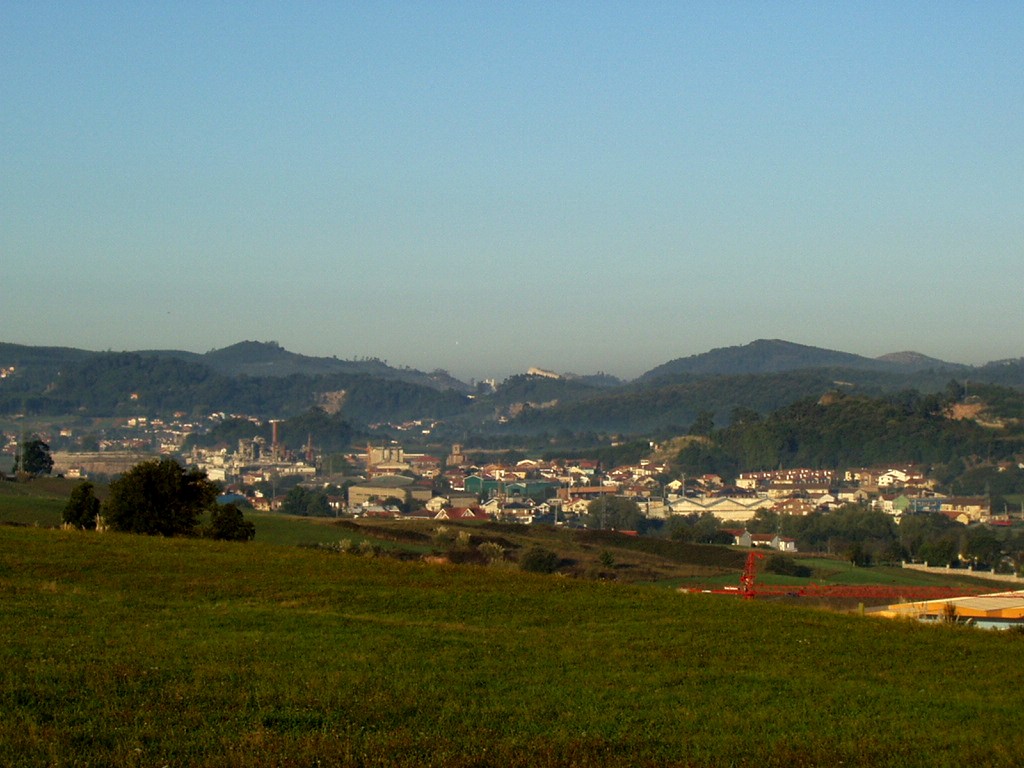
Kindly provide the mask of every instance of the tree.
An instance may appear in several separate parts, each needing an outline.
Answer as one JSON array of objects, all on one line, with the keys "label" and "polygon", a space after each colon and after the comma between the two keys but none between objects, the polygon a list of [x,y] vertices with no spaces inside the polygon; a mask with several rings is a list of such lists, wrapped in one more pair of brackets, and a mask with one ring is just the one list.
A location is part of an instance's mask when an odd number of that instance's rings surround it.
[{"label": "tree", "polygon": [[645,520],[637,503],[631,499],[625,497],[608,495],[596,499],[588,504],[588,513],[594,520],[597,528],[623,530],[637,530],[643,527]]},{"label": "tree", "polygon": [[733,536],[726,531],[721,530],[721,521],[711,512],[703,512],[694,524],[694,534],[692,539],[695,543],[718,544],[731,544],[733,541]]},{"label": "tree", "polygon": [[332,512],[327,494],[320,491],[313,491],[298,484],[288,492],[281,504],[279,511],[284,514],[300,516],[308,516],[323,517],[330,516]]},{"label": "tree", "polygon": [[169,536],[194,534],[201,514],[215,503],[218,487],[208,479],[205,472],[195,469],[187,471],[172,458],[161,458],[138,464],[110,485],[110,495],[106,504],[106,519],[112,529],[125,532]]},{"label": "tree", "polygon": [[689,435],[710,436],[714,428],[714,414],[709,411],[700,411],[690,427],[689,431]]},{"label": "tree", "polygon": [[63,522],[80,529],[91,530],[96,529],[96,520],[100,510],[101,504],[94,492],[94,487],[91,482],[85,481],[75,486],[70,494],[68,502],[63,511],[62,516]]},{"label": "tree", "polygon": [[15,466],[16,470],[35,476],[46,475],[50,474],[54,463],[50,451],[49,445],[37,437],[23,443],[21,447],[21,454]]},{"label": "tree", "polygon": [[945,398],[947,403],[954,404],[962,401],[966,394],[966,390],[964,386],[955,379],[951,379],[946,386],[944,392]]},{"label": "tree", "polygon": [[256,532],[254,523],[245,520],[242,510],[236,504],[227,504],[222,506],[214,507],[211,511],[211,523],[205,532],[208,537],[218,540],[233,541],[248,541],[254,538]]}]

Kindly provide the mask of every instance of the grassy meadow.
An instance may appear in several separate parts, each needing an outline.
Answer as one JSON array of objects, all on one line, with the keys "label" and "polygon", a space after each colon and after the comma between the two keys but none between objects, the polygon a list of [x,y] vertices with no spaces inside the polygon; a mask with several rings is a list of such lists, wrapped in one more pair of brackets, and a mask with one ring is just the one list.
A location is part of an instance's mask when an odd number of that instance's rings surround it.
[{"label": "grassy meadow", "polygon": [[892,622],[774,604],[474,566],[433,565],[260,543],[238,544],[0,526],[0,764],[10,766],[375,766],[633,766],[641,765],[745,766],[1009,766],[1024,763],[1024,742],[1016,737],[1024,637],[1017,634]]},{"label": "grassy meadow", "polygon": [[54,477],[33,478],[30,482],[0,482],[0,523],[52,527],[60,526],[62,512],[73,488],[81,481]]}]

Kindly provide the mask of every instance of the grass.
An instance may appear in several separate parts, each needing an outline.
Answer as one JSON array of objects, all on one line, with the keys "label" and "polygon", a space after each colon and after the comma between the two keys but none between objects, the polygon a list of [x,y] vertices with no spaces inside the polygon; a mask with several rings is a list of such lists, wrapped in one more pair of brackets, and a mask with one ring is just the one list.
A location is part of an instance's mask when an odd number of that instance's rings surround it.
[{"label": "grass", "polygon": [[245,511],[245,517],[256,525],[257,540],[262,543],[286,546],[335,543],[344,538],[361,539],[339,528],[333,519],[295,517],[273,513],[264,513]]},{"label": "grass", "polygon": [[[606,531],[580,531],[554,527],[402,520],[353,523],[332,518],[297,517],[248,510],[245,517],[255,523],[257,542],[286,546],[334,545],[347,539],[354,547],[367,540],[383,551],[404,552],[412,556],[444,551],[445,547],[433,539],[441,525],[452,532],[467,531],[476,543],[489,538],[501,544],[510,554],[538,545],[554,550],[562,560],[561,571],[579,576],[670,587],[711,587],[736,586],[745,557],[745,551],[718,546],[697,545],[660,539],[630,537]],[[976,586],[980,581],[955,570],[947,574],[931,574],[886,567],[858,568],[843,560],[828,558],[800,558],[799,562],[810,566],[815,572],[810,580],[772,575],[759,568],[758,581],[765,584],[854,584],[900,586]],[[38,478],[26,483],[0,483],[0,522],[57,528],[69,494],[79,481],[59,478]],[[614,566],[602,565],[601,558],[606,551],[612,556]],[[106,487],[97,489],[105,497]]]},{"label": "grass", "polygon": [[15,766],[281,765],[588,766],[663,765],[807,766],[812,765],[897,766],[1012,765],[1024,762],[1024,742],[1014,737],[1019,707],[1015,671],[1024,661],[1024,639],[1016,635],[856,618],[797,608],[475,567],[434,566],[274,546],[0,527],[0,712],[0,764]]},{"label": "grass", "polygon": [[1009,511],[1012,513],[1024,511],[1024,494],[1008,494],[1003,497],[1006,502],[1009,506]]},{"label": "grass", "polygon": [[44,477],[25,482],[0,482],[0,523],[9,523],[50,527],[60,526],[61,515],[73,487],[78,481],[56,478]]},{"label": "grass", "polygon": [[[12,524],[54,528],[61,525],[62,513],[72,489],[82,481],[53,477],[40,477],[27,482],[0,482],[0,524]],[[245,516],[256,525],[259,541],[286,546],[309,544],[335,543],[342,538],[353,538],[352,534],[339,531],[333,519],[292,517],[278,514],[247,511]],[[107,490],[105,486],[99,486],[96,491],[101,498],[105,498]],[[355,536],[356,541],[363,537]]]}]

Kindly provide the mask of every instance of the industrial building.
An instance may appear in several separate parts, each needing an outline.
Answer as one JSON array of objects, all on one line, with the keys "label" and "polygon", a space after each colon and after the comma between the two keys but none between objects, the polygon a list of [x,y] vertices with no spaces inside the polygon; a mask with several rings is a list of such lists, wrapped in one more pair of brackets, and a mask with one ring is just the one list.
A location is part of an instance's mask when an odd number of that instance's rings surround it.
[{"label": "industrial building", "polygon": [[983,628],[1006,629],[1017,626],[1024,627],[1024,589],[989,594],[893,604],[873,612],[874,615],[890,618],[911,618],[926,622],[953,622],[969,624]]}]

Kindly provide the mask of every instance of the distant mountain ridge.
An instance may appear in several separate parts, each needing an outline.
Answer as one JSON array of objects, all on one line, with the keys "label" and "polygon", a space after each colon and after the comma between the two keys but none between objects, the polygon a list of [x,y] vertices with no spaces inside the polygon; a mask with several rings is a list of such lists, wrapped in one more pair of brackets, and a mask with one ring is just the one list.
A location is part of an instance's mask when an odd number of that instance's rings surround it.
[{"label": "distant mountain ridge", "polygon": [[810,369],[829,369],[836,368],[898,373],[905,373],[932,368],[944,368],[952,371],[964,369],[968,366],[941,361],[913,352],[904,352],[873,358],[779,340],[760,339],[743,346],[717,348],[705,353],[676,359],[655,367],[638,378],[637,382],[648,383],[661,378],[683,374],[708,376],[715,375],[764,374]]},{"label": "distant mountain ridge", "polygon": [[337,416],[357,426],[405,422],[416,419],[439,419],[444,427],[433,426],[432,435],[457,441],[475,433],[497,435],[579,433],[640,434],[660,430],[684,430],[700,413],[711,412],[717,425],[727,424],[735,407],[765,413],[803,398],[817,398],[833,389],[870,396],[915,390],[924,393],[940,392],[955,378],[969,391],[983,383],[1024,390],[1024,358],[999,361],[976,367],[948,363],[913,352],[899,352],[876,359],[777,340],[761,340],[743,346],[723,348],[665,363],[631,382],[621,382],[608,375],[524,374],[509,377],[495,388],[471,388],[443,371],[427,373],[409,368],[396,368],[379,359],[343,360],[292,353],[275,342],[246,341],[204,353],[169,350],[126,352],[96,352],[60,347],[33,347],[0,343],[0,414],[101,416],[151,414],[180,411],[199,413],[224,412],[272,418],[293,417],[327,401],[337,406]]},{"label": "distant mountain ridge", "polygon": [[961,364],[952,363],[934,358],[912,351],[902,351],[879,356],[876,360],[895,364],[910,370],[918,370],[932,368],[959,368],[968,367]]},{"label": "distant mountain ridge", "polygon": [[138,354],[171,357],[205,365],[217,373],[228,376],[267,377],[285,377],[294,375],[361,374],[422,385],[441,390],[453,390],[464,393],[471,391],[469,386],[441,369],[428,373],[410,368],[395,368],[376,358],[357,360],[342,360],[335,357],[314,357],[288,351],[274,341],[264,342],[248,340],[201,354],[174,350],[147,350]]}]

